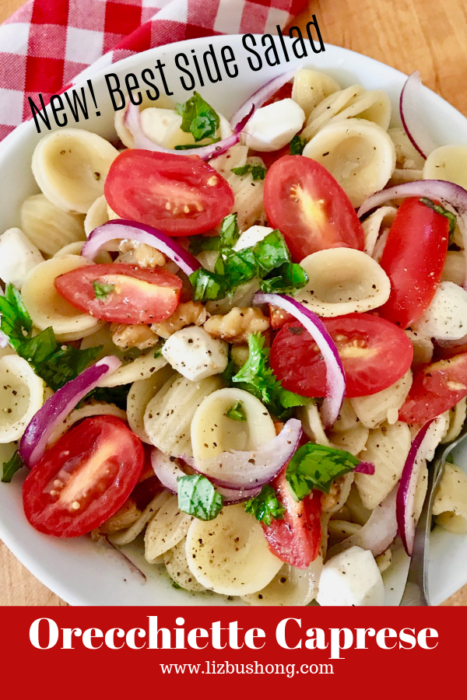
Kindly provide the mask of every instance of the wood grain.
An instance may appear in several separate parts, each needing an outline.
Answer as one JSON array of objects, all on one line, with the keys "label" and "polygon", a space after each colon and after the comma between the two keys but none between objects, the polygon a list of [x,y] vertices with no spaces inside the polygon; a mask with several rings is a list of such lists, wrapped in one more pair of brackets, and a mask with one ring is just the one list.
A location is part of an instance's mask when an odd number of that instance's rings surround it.
[{"label": "wood grain", "polygon": [[[292,22],[303,30],[313,14],[317,17],[324,41],[359,52],[392,66],[407,74],[415,70],[420,70],[424,83],[434,90],[467,116],[467,90],[462,89],[467,71],[467,8],[464,0],[445,0],[441,3],[436,0],[310,0],[308,7]],[[64,603],[31,575],[0,542],[0,605],[60,605]],[[0,24],[24,3],[19,0],[0,0]],[[467,585],[443,604],[458,606],[467,605]]]}]

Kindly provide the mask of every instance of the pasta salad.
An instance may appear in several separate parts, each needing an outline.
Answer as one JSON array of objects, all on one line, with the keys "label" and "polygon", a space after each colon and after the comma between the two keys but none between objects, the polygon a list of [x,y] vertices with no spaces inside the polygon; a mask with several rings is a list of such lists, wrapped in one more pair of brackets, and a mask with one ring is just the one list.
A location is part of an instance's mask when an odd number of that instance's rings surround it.
[{"label": "pasta salad", "polygon": [[[31,526],[48,536],[72,538],[86,535],[119,548],[139,541],[148,564],[165,568],[175,587],[236,597],[251,605],[384,605],[383,573],[392,566],[393,553],[402,547],[411,556],[416,526],[427,492],[427,466],[439,444],[453,441],[462,431],[467,411],[467,306],[465,244],[467,232],[466,150],[459,146],[436,147],[417,122],[418,75],[409,77],[401,97],[402,127],[392,125],[390,100],[384,91],[341,86],[333,77],[307,68],[275,78],[251,96],[229,121],[196,92],[183,104],[146,95],[115,114],[116,143],[83,129],[63,128],[42,138],[33,152],[32,171],[40,191],[22,202],[18,225],[0,235],[0,455],[5,483],[21,470],[24,512]],[[448,464],[436,495],[433,513],[439,526],[467,535],[467,476],[457,465]]]}]

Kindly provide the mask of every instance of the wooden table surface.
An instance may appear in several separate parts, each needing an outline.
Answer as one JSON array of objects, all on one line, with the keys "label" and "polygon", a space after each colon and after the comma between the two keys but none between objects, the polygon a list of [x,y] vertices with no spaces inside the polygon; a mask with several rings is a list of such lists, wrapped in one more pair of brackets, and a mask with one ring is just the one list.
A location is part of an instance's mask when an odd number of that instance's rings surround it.
[{"label": "wooden table surface", "polygon": [[[408,74],[416,69],[420,71],[425,84],[438,93],[467,116],[467,92],[464,81],[467,70],[467,9],[464,0],[421,0],[310,0],[308,8],[295,19],[294,23],[304,29],[312,14],[317,16],[324,41],[351,49],[390,65]],[[31,575],[0,542],[0,605],[60,605],[64,603]],[[0,24],[23,4],[23,0],[0,0]],[[467,585],[447,601],[447,605],[467,605]]]}]

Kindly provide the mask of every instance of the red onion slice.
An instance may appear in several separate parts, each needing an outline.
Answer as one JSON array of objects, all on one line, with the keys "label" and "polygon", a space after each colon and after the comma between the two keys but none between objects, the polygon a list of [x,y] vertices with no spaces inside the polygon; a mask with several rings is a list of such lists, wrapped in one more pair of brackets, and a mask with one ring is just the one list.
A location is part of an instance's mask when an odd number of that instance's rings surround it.
[{"label": "red onion slice", "polygon": [[375,471],[375,466],[373,463],[369,462],[362,461],[354,468],[354,472],[359,473],[370,475],[374,475]]},{"label": "red onion slice", "polygon": [[[462,234],[464,246],[467,250],[467,190],[460,186],[443,180],[420,180],[406,183],[382,190],[368,197],[359,209],[358,214],[360,218],[368,212],[390,200],[412,197],[423,197],[440,201],[447,208],[454,211],[457,216],[457,223]],[[463,288],[467,289],[467,273],[466,275]]]},{"label": "red onion slice", "polygon": [[[177,483],[178,479],[186,475],[176,462],[156,448],[151,451],[151,463],[155,473],[164,487],[176,495],[178,491]],[[216,486],[216,491],[222,495],[224,500],[224,505],[232,505],[247,500],[256,496],[260,492],[261,487],[250,489],[229,489]],[[185,458],[187,465],[191,462],[191,458]]]},{"label": "red onion slice", "polygon": [[346,390],[346,382],[344,369],[336,347],[320,318],[298,301],[287,295],[256,293],[253,299],[254,304],[271,304],[280,308],[294,316],[305,328],[310,334],[318,346],[326,364],[326,379],[327,395],[323,403],[321,411],[324,426],[328,428],[332,426],[338,418]]},{"label": "red onion slice", "polygon": [[422,426],[412,443],[402,474],[397,493],[397,504],[396,509],[399,532],[405,549],[408,555],[412,555],[415,536],[416,524],[414,515],[415,499],[416,489],[423,459],[418,459],[421,446],[429,428],[433,420],[430,420]]},{"label": "red onion slice", "polygon": [[396,501],[398,488],[396,486],[386,498],[375,508],[366,524],[356,533],[333,547],[328,553],[328,559],[354,546],[358,546],[364,549],[372,552],[375,557],[383,553],[392,543],[397,536],[398,528],[396,514]]},{"label": "red onion slice", "polygon": [[[125,118],[125,123],[128,129],[134,137],[135,148],[158,152],[182,155],[187,155],[187,151],[181,151],[174,149],[167,149],[151,141],[145,134],[142,128],[141,123],[139,107],[134,105],[130,102]],[[189,155],[197,155],[203,160],[208,161],[213,158],[221,155],[239,142],[241,133],[255,111],[255,107],[252,106],[234,128],[234,133],[224,139],[213,144],[189,150]]]},{"label": "red onion slice", "polygon": [[248,499],[254,496],[253,491],[272,481],[291,458],[297,449],[302,433],[302,429],[300,421],[296,419],[290,419],[286,423],[280,433],[274,438],[253,451],[228,451],[211,458],[203,460],[186,460],[189,465],[199,473],[206,477],[217,486],[238,491],[248,492]]},{"label": "red onion slice", "polygon": [[162,232],[150,226],[129,220],[120,219],[108,222],[93,230],[82,249],[81,255],[93,261],[104,245],[110,241],[120,239],[128,239],[140,242],[156,248],[180,267],[183,272],[189,276],[201,266],[197,259],[177,242]]},{"label": "red onion slice", "polygon": [[408,78],[405,83],[401,92],[399,105],[402,124],[407,135],[412,144],[421,156],[426,159],[429,154],[437,147],[421,120],[420,115],[421,93],[423,85],[419,71],[414,71]]},{"label": "red onion slice", "polygon": [[291,80],[300,67],[299,66],[276,77],[271,80],[250,96],[246,102],[242,105],[232,117],[230,122],[233,129],[249,113],[252,117],[251,110],[260,108],[271,96],[285,84]]},{"label": "red onion slice", "polygon": [[121,366],[121,360],[115,356],[107,356],[82,372],[74,379],[68,382],[47,400],[31,420],[26,429],[19,446],[20,457],[27,466],[32,467],[39,461],[45,452],[48,440],[58,425],[91,390],[95,388],[104,377],[113,372]]}]

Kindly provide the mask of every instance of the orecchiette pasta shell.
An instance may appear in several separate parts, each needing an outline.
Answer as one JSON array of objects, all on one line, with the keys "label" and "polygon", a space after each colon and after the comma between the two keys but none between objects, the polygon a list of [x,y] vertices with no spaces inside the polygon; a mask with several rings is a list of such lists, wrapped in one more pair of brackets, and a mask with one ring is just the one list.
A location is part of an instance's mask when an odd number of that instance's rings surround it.
[{"label": "orecchiette pasta shell", "polygon": [[[276,434],[273,421],[264,405],[254,396],[248,392],[235,388],[224,388],[212,393],[204,399],[194,414],[191,426],[191,439],[194,458],[200,460],[209,459],[223,452],[232,450],[251,451],[256,449],[274,438]],[[227,412],[240,402],[245,419],[241,421],[226,417]]]},{"label": "orecchiette pasta shell", "polygon": [[186,554],[186,536],[173,548],[164,554],[164,563],[168,573],[172,580],[184,589],[193,592],[198,592],[206,589],[195,579],[188,566]]},{"label": "orecchiette pasta shell", "polygon": [[413,379],[411,369],[396,382],[386,389],[369,396],[353,398],[351,401],[353,407],[362,425],[372,429],[376,428],[386,421],[390,424],[394,424],[398,418],[398,412],[404,403],[407,397],[411,387]]},{"label": "orecchiette pasta shell", "polygon": [[410,182],[418,181],[423,179],[423,175],[422,170],[410,169],[402,169],[396,167],[393,172],[389,181],[388,182],[388,186],[394,186]]},{"label": "orecchiette pasta shell", "polygon": [[445,463],[444,472],[436,493],[433,506],[433,513],[436,517],[437,523],[447,530],[459,534],[467,534],[467,476],[463,470],[453,464]]},{"label": "orecchiette pasta shell", "polygon": [[414,349],[414,354],[412,364],[412,370],[416,371],[423,365],[429,364],[432,360],[434,349],[433,343],[429,337],[415,331],[409,330],[404,331],[411,341]]},{"label": "orecchiette pasta shell", "polygon": [[309,69],[300,69],[294,76],[292,92],[292,98],[304,111],[307,119],[320,102],[322,102],[328,96],[341,90],[339,83],[327,74]]},{"label": "orecchiette pasta shell", "polygon": [[44,400],[44,393],[45,385],[42,379],[37,376],[27,361],[16,355],[4,355],[0,360],[0,443],[9,443],[19,439],[23,434],[29,422],[42,405]]},{"label": "orecchiette pasta shell", "polygon": [[209,164],[223,176],[227,179],[231,173],[232,169],[245,166],[247,162],[248,147],[240,144],[236,144],[223,154],[209,161]]},{"label": "orecchiette pasta shell", "polygon": [[87,212],[95,200],[103,194],[105,180],[112,163],[119,153],[110,143],[98,135],[84,130],[71,128],[54,132],[44,137],[35,148],[32,161],[32,170],[37,183],[45,196],[59,208],[65,211]]},{"label": "orecchiette pasta shell", "polygon": [[440,283],[430,304],[423,314],[413,325],[414,330],[432,338],[443,340],[457,340],[463,337],[467,331],[467,291],[452,282],[446,281]]},{"label": "orecchiette pasta shell", "polygon": [[303,429],[305,433],[314,443],[328,447],[332,445],[331,444],[325,432],[318,408],[314,402],[310,402],[308,405],[299,408],[297,412],[297,417],[301,420]]},{"label": "orecchiette pasta shell", "polygon": [[76,423],[82,420],[93,416],[106,415],[114,416],[126,422],[127,418],[125,411],[113,404],[101,402],[96,402],[81,407],[71,412],[55,429],[49,438],[48,442],[48,446],[52,445],[56,442]]},{"label": "orecchiette pasta shell", "polygon": [[378,568],[382,575],[391,565],[392,561],[392,551],[389,547],[384,553],[380,555],[375,558]]},{"label": "orecchiette pasta shell", "polygon": [[86,237],[84,231],[83,223],[84,219],[83,215],[65,211],[57,207],[42,194],[29,196],[21,206],[20,214],[21,228],[30,240],[35,244],[38,249],[47,255],[52,256],[66,245],[78,241],[84,241]]},{"label": "orecchiette pasta shell", "polygon": [[189,567],[196,579],[206,588],[225,595],[245,595],[253,593],[266,587],[282,567],[283,562],[270,552],[260,524],[250,515],[246,513],[242,504],[224,508],[214,520],[206,522],[194,519],[189,528],[187,536],[187,559]]},{"label": "orecchiette pasta shell", "polygon": [[449,410],[449,424],[448,431],[441,441],[441,443],[448,443],[454,441],[459,436],[467,416],[467,398],[465,397]]},{"label": "orecchiette pasta shell", "polygon": [[416,487],[414,499],[414,518],[415,524],[418,523],[426,496],[428,487],[428,471],[426,461],[422,459],[422,463],[420,466],[420,471]]},{"label": "orecchiette pasta shell", "polygon": [[92,231],[99,226],[100,226],[109,221],[108,206],[104,195],[102,195],[93,202],[86,215],[84,222],[84,228],[86,236],[89,236]]},{"label": "orecchiette pasta shell", "polygon": [[191,441],[191,423],[196,410],[206,396],[222,387],[222,379],[218,376],[212,376],[197,382],[193,382],[183,377],[177,375],[168,380],[147,405],[144,418],[144,428],[152,444],[169,456],[193,455]]},{"label": "orecchiette pasta shell", "polygon": [[175,373],[169,364],[154,373],[150,378],[134,382],[130,388],[127,400],[127,410],[128,422],[131,429],[144,443],[151,444],[151,441],[144,428],[144,415],[149,402],[157,392],[170,378]]},{"label": "orecchiette pasta shell", "polygon": [[329,435],[332,445],[348,452],[355,456],[362,452],[365,448],[366,443],[369,435],[369,429],[362,424],[359,425],[350,430],[337,432],[331,431]]},{"label": "orecchiette pasta shell", "polygon": [[410,449],[411,441],[410,429],[406,423],[398,422],[393,425],[386,424],[376,430],[371,431],[365,450],[361,456],[363,460],[371,462],[375,465],[375,473],[371,475],[355,473],[355,482],[364,507],[373,510],[392,490],[401,477],[402,471]]},{"label": "orecchiette pasta shell", "polygon": [[388,129],[388,134],[394,143],[396,154],[396,167],[401,170],[420,171],[423,169],[425,162],[424,158],[420,155],[411,142],[404,128],[400,127],[396,127]]},{"label": "orecchiette pasta shell", "polygon": [[[68,255],[73,255],[80,256],[81,254],[84,243],[84,241],[79,241],[77,242],[68,244],[61,249],[55,253],[54,258],[58,257],[62,257]],[[94,262],[98,264],[108,264],[112,263],[112,259],[109,253],[105,250],[101,250],[97,255]]]},{"label": "orecchiette pasta shell", "polygon": [[382,232],[386,229],[390,227],[394,220],[397,210],[395,207],[389,206],[385,206],[379,208],[366,219],[362,224],[365,236],[365,251],[368,255],[373,256],[376,243]]},{"label": "orecchiette pasta shell", "polygon": [[233,294],[217,301],[208,301],[206,308],[209,314],[213,315],[218,314],[226,314],[235,307],[245,308],[251,306],[253,296],[260,288],[259,279],[255,278],[239,286],[234,292]]},{"label": "orecchiette pasta shell", "polygon": [[119,386],[147,379],[159,370],[166,366],[167,362],[162,356],[155,357],[153,347],[135,359],[123,365],[113,373],[105,377],[100,383],[100,387],[112,387]]},{"label": "orecchiette pasta shell", "polygon": [[328,528],[329,548],[331,548],[335,545],[343,541],[349,537],[357,533],[362,526],[356,523],[335,519],[329,521]]},{"label": "orecchiette pasta shell", "polygon": [[[124,108],[115,112],[114,126],[118,136],[124,145],[128,148],[134,148],[134,138],[133,136],[126,126],[125,119],[130,102],[128,98],[126,98],[126,103]],[[139,105],[140,112],[151,107],[157,107],[163,109],[175,109],[175,102],[165,95],[161,95],[157,100],[152,100],[148,97],[146,92],[143,92],[141,105]]]},{"label": "orecchiette pasta shell", "polygon": [[442,281],[448,281],[460,286],[464,285],[464,281],[466,274],[466,270],[465,251],[448,251],[442,273]]},{"label": "orecchiette pasta shell", "polygon": [[127,529],[108,536],[109,541],[113,544],[118,546],[122,546],[133,542],[144,529],[147,524],[169,499],[171,495],[167,490],[163,490],[150,502],[136,522],[134,523]]},{"label": "orecchiette pasta shell", "polygon": [[467,188],[467,146],[446,145],[438,148],[430,153],[425,162],[423,169],[423,179],[430,179],[443,180],[457,184],[464,188]]},{"label": "orecchiette pasta shell", "polygon": [[307,125],[303,131],[301,136],[307,140],[311,139],[321,129],[328,124],[334,117],[345,109],[356,99],[365,92],[364,88],[358,85],[354,85],[334,93],[333,93],[319,103],[315,109],[311,113],[307,121]]},{"label": "orecchiette pasta shell", "polygon": [[[264,180],[258,180],[254,181],[251,172],[241,176],[231,173],[226,178],[234,194],[235,198],[234,206],[232,211],[237,214],[237,222],[240,232],[242,232],[261,220],[264,212],[263,202],[264,184]],[[246,160],[247,164],[264,166],[264,162],[259,157],[251,157]]]},{"label": "orecchiette pasta shell", "polygon": [[242,596],[242,599],[250,605],[263,606],[305,606],[315,599],[318,592],[319,581],[323,565],[323,558],[319,555],[305,570],[299,569],[288,564],[284,564],[269,584],[262,590],[252,594]]},{"label": "orecchiette pasta shell", "polygon": [[303,155],[317,161],[329,170],[345,191],[354,207],[358,207],[372,194],[384,188],[391,176],[395,166],[395,151],[393,142],[384,130],[378,125],[363,119],[349,119],[330,124],[319,131],[304,148]]},{"label": "orecchiette pasta shell", "polygon": [[153,142],[157,144],[162,145],[169,132],[176,126],[180,132],[180,126],[182,122],[182,118],[177,113],[174,109],[165,109],[154,107],[150,107],[142,111],[140,116],[142,129],[145,135]]},{"label": "orecchiette pasta shell", "polygon": [[150,563],[156,563],[157,559],[185,538],[187,532],[193,517],[180,510],[178,506],[178,496],[172,495],[157,512],[149,523],[145,535],[145,558]]},{"label": "orecchiette pasta shell", "polygon": [[78,310],[62,297],[56,289],[54,283],[56,277],[72,270],[92,264],[86,259],[76,255],[66,255],[61,257],[53,258],[37,265],[28,275],[22,287],[22,294],[23,300],[35,326],[41,330],[51,326],[59,340],[64,341],[75,340],[91,334],[101,325],[100,321]]},{"label": "orecchiette pasta shell", "polygon": [[305,304],[307,308],[323,317],[334,317],[356,312],[362,313],[381,306],[388,300],[390,292],[390,281],[383,269],[369,256],[358,250],[347,248],[335,248],[316,252],[303,259],[300,264],[307,273],[309,278],[308,284],[297,296],[298,300]]},{"label": "orecchiette pasta shell", "polygon": [[332,427],[334,432],[344,432],[352,429],[358,426],[360,421],[353,407],[350,399],[344,399],[338,418]]},{"label": "orecchiette pasta shell", "polygon": [[311,122],[307,130],[307,134],[312,137],[322,128],[328,124],[333,124],[340,121],[356,118],[366,120],[375,123],[386,131],[389,125],[391,113],[391,108],[390,101],[386,93],[378,90],[364,92],[353,99],[352,98],[347,107],[338,113],[330,119],[324,120],[325,114],[317,120]]},{"label": "orecchiette pasta shell", "polygon": [[351,521],[361,525],[364,525],[370,517],[372,511],[364,506],[358,490],[354,482],[351,488],[347,499],[345,503],[345,507],[349,512]]}]

